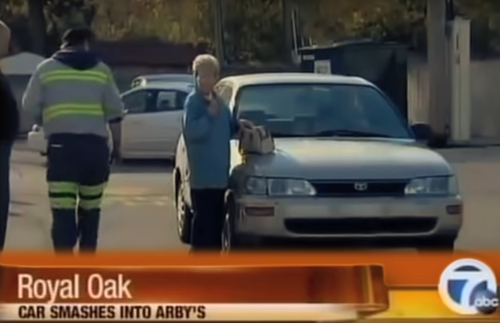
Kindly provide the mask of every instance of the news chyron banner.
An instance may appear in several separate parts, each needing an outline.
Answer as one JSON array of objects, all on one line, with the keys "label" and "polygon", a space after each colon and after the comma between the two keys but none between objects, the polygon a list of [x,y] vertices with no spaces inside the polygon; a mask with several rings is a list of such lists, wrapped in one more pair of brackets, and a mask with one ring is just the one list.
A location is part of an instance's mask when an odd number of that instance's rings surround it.
[{"label": "news chyron banner", "polygon": [[116,321],[168,321],[255,322],[259,321],[306,322],[344,322],[401,320],[464,321],[472,322],[483,321],[499,322],[498,279],[500,275],[500,254],[488,253],[460,254],[380,253],[326,254],[247,254],[225,255],[145,254],[104,254],[93,257],[66,257],[37,254],[1,254],[0,259],[0,318],[1,322],[38,321]]}]

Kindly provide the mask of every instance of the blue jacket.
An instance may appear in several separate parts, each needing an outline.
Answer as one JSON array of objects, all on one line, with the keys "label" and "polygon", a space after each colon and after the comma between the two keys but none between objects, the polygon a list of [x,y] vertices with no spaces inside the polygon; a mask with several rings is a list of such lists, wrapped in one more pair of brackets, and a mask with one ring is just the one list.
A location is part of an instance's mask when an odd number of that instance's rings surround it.
[{"label": "blue jacket", "polygon": [[233,117],[228,107],[221,101],[222,108],[220,113],[214,117],[208,113],[209,101],[196,89],[190,93],[186,99],[184,107],[183,133],[188,160],[189,170],[188,176],[190,185],[192,189],[215,189],[226,188],[228,184],[230,163],[230,141],[233,135],[237,130],[237,122]]}]

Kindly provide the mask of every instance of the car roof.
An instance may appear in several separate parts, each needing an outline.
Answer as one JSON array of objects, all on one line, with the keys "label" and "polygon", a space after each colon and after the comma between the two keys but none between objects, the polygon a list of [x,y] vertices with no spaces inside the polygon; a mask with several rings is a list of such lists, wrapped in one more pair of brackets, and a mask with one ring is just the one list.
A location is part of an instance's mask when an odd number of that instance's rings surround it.
[{"label": "car roof", "polygon": [[135,78],[134,79],[134,80],[139,79],[154,80],[172,77],[172,78],[183,77],[192,77],[194,81],[194,79],[193,75],[189,74],[153,74],[149,75],[140,75]]},{"label": "car roof", "polygon": [[143,85],[139,85],[131,89],[130,89],[122,94],[126,94],[140,90],[175,90],[180,91],[189,92],[194,88],[193,84],[184,82],[156,82],[147,84]]},{"label": "car roof", "polygon": [[374,86],[371,82],[359,77],[336,75],[332,75],[312,73],[263,73],[259,74],[251,74],[227,77],[222,80],[223,81],[231,82],[237,86],[256,85],[263,84],[284,83],[288,83],[292,84],[297,83],[309,83],[340,84],[357,85]]}]

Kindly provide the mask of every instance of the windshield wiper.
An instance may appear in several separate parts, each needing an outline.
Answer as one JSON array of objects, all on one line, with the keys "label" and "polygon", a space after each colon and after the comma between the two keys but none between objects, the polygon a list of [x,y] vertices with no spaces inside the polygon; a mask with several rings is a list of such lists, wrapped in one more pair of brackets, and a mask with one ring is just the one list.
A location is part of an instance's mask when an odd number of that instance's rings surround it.
[{"label": "windshield wiper", "polygon": [[389,136],[384,134],[369,132],[353,130],[343,129],[338,129],[334,130],[328,130],[315,133],[310,136],[321,137],[337,136],[342,137],[373,137],[373,138],[377,137],[382,138],[392,138],[392,136]]}]

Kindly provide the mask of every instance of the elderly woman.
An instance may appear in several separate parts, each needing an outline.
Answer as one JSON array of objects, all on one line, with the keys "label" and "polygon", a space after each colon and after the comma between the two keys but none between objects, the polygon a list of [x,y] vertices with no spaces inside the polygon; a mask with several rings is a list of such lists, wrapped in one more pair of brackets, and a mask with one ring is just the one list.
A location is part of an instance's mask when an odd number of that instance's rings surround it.
[{"label": "elderly woman", "polygon": [[214,86],[218,80],[220,70],[219,63],[215,57],[205,54],[195,58],[192,66],[192,70],[196,79],[196,86],[186,99],[183,132],[188,160],[189,170],[189,180],[194,214],[192,224],[191,245],[193,250],[221,250],[221,234],[225,212],[224,199],[229,177],[230,157],[230,141],[234,133],[241,127],[251,126],[248,121],[242,121],[236,122],[227,106],[219,98],[214,91]]},{"label": "elderly woman", "polygon": [[[10,200],[10,183],[9,179],[10,171],[10,157],[14,141],[18,131],[20,118],[15,98],[7,80],[1,71],[0,65],[0,97],[1,101],[0,106],[0,252],[3,250],[6,234]],[[0,60],[8,54],[8,47],[10,39],[10,30],[4,23],[0,21]]]}]

